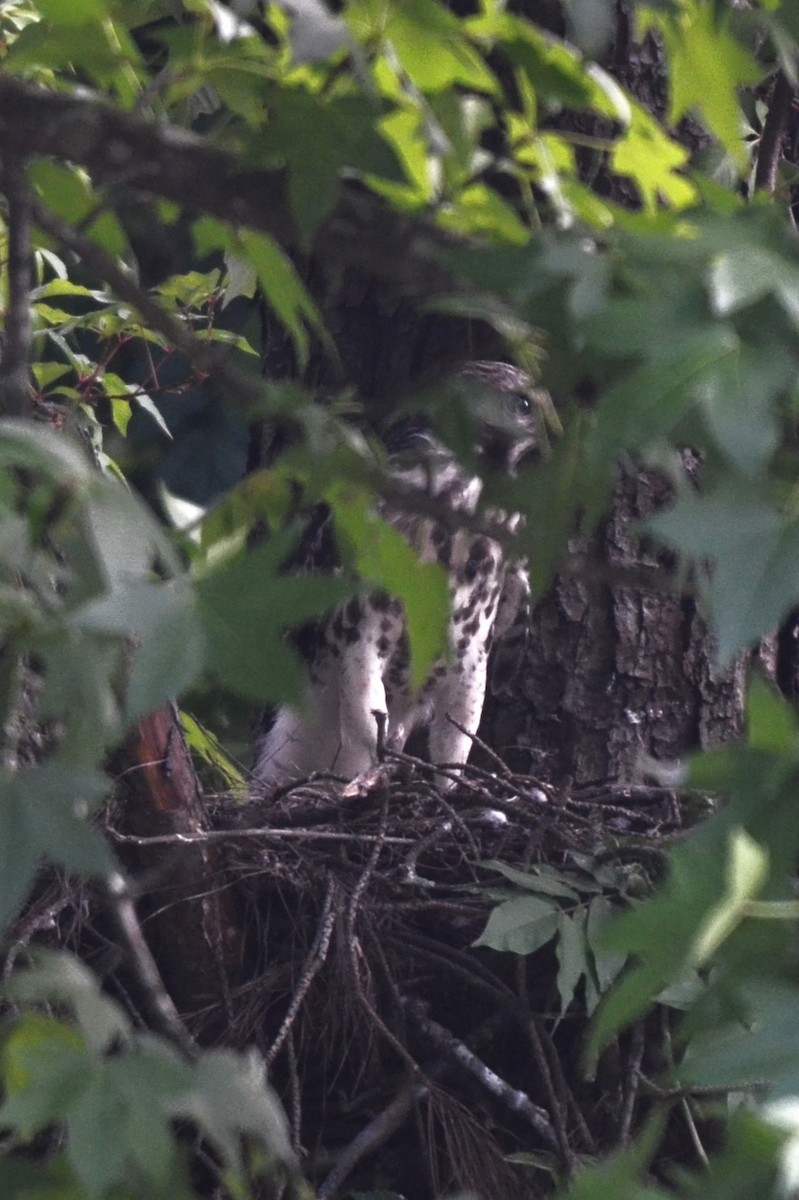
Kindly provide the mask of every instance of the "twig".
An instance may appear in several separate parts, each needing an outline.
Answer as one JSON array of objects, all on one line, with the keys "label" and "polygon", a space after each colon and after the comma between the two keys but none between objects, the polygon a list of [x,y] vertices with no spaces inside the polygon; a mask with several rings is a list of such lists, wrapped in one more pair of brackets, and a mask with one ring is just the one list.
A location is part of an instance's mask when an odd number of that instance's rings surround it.
[{"label": "twig", "polygon": [[401,1125],[414,1103],[423,1097],[429,1089],[426,1084],[416,1082],[406,1084],[389,1104],[364,1128],[356,1136],[339,1156],[334,1167],[317,1190],[318,1200],[332,1200],[339,1190],[347,1177],[361,1159],[388,1139]]},{"label": "twig", "polygon": [[378,763],[382,764],[385,760],[387,727],[388,723],[388,713],[379,709],[372,709],[371,712],[375,720],[377,728],[376,745],[376,754]]},{"label": "twig", "polygon": [[0,411],[9,416],[27,416],[32,410],[29,381],[32,330],[30,296],[33,281],[32,268],[32,198],[26,171],[26,161],[23,155],[8,152],[4,155],[2,181],[8,205],[8,304],[6,310],[2,357],[0,364]]},{"label": "twig", "polygon": [[188,1059],[196,1057],[197,1047],[185,1028],[164,984],[155,961],[144,937],[125,878],[120,872],[114,871],[105,878],[105,889],[109,909],[126,948],[129,960],[141,985],[148,1014],[153,1026],[178,1046]]},{"label": "twig", "polygon": [[470,732],[460,723],[448,714],[446,714],[447,721],[457,729],[461,733],[470,738],[473,744],[486,754],[497,767],[501,775],[507,777],[511,775],[510,769],[508,767],[494,750],[490,747],[475,733]]},{"label": "twig", "polygon": [[[662,1087],[650,1078],[643,1072],[639,1070],[639,1077],[641,1082],[640,1091],[645,1094],[660,1101],[667,1101],[697,1098],[704,1098],[723,1099],[730,1095],[730,1088],[725,1086],[697,1085],[693,1084],[689,1086]],[[735,1089],[736,1093],[750,1093],[754,1096],[763,1086],[764,1080],[755,1080],[745,1083],[736,1083]]]},{"label": "twig", "polygon": [[482,795],[481,789],[471,782],[462,772],[462,766],[454,764],[435,764],[431,763],[402,751],[387,749],[386,754],[388,758],[445,778],[456,785],[465,787],[469,790]]},{"label": "twig", "polygon": [[426,1015],[422,1003],[407,997],[402,1004],[421,1032],[442,1052],[445,1057],[461,1066],[489,1092],[501,1101],[506,1107],[524,1117],[530,1124],[549,1148],[557,1152],[559,1148],[558,1139],[549,1117],[544,1109],[533,1103],[526,1094],[512,1087],[498,1075],[461,1041],[452,1035],[450,1031]]},{"label": "twig", "polygon": [[517,998],[501,979],[479,961],[461,950],[407,928],[401,936],[389,934],[384,938],[386,943],[404,951],[409,947],[417,954],[452,972],[482,991],[517,1020],[526,1018],[527,1014],[521,1007]]},{"label": "twig", "polygon": [[45,232],[71,251],[99,278],[105,281],[117,296],[134,307],[143,319],[180,351],[197,370],[212,374],[244,408],[249,409],[262,404],[265,396],[264,383],[260,378],[248,375],[236,367],[230,359],[230,350],[205,341],[195,335],[189,326],[169,312],[162,304],[138,285],[131,273],[121,267],[111,255],[37,200],[31,200],[34,220]]},{"label": "twig", "polygon": [[564,1161],[570,1169],[574,1166],[575,1156],[571,1149],[561,1101],[562,1097],[556,1090],[549,1064],[541,1039],[537,1022],[529,1001],[526,977],[526,960],[520,957],[517,961],[517,984],[519,995],[519,1002],[525,1013],[524,1027],[533,1053],[533,1057],[540,1074],[549,1101],[554,1127]]},{"label": "twig", "polygon": [[412,846],[416,844],[416,838],[390,835],[350,833],[302,828],[281,829],[267,828],[251,828],[236,830],[213,830],[186,834],[180,833],[146,836],[124,834],[109,825],[105,830],[116,843],[142,846],[159,845],[190,845],[199,843],[230,842],[254,840],[284,840],[329,842]]},{"label": "twig", "polygon": [[709,1157],[700,1138],[693,1116],[688,1098],[681,1099],[680,1106],[688,1128],[690,1138],[700,1162],[706,1170],[710,1168],[710,1164]]},{"label": "twig", "polygon": [[[63,881],[63,890],[53,901],[34,908],[23,915],[11,931],[12,937],[0,971],[0,979],[5,980],[10,976],[17,958],[21,951],[26,949],[35,935],[49,928],[55,928],[60,914],[70,906],[76,907],[76,899],[68,889],[68,883]],[[8,944],[4,939],[0,944],[0,949]]]},{"label": "twig", "polygon": [[420,878],[417,873],[416,867],[420,855],[428,850],[445,836],[452,832],[452,821],[448,818],[422,838],[418,840],[409,853],[403,860],[402,867],[402,872],[406,882],[411,883],[418,882]]},{"label": "twig", "polygon": [[635,1025],[632,1032],[630,1053],[623,1083],[624,1098],[620,1116],[619,1133],[618,1141],[621,1147],[626,1147],[630,1143],[635,1104],[639,1092],[640,1082],[640,1069],[645,1047],[644,1034],[642,1024],[639,1020]]},{"label": "twig", "polygon": [[292,1029],[296,1017],[314,978],[326,960],[336,916],[336,907],[334,902],[339,892],[334,878],[330,875],[328,882],[316,935],[308,955],[297,985],[294,990],[288,1010],[277,1034],[264,1056],[264,1060],[267,1068],[271,1065]]},{"label": "twig", "polygon": [[382,839],[388,818],[389,796],[388,788],[384,786],[384,790],[380,821],[380,832],[367,861],[352,892],[347,910],[345,935],[347,949],[349,953],[353,981],[359,1001],[375,1026],[400,1057],[409,1067],[413,1075],[421,1082],[425,1082],[419,1065],[403,1044],[387,1026],[367,996],[362,982],[358,960],[358,943],[355,933],[355,924],[360,901],[377,864],[383,843]]},{"label": "twig", "polygon": [[[399,1089],[393,1100],[362,1130],[353,1139],[337,1158],[335,1165],[317,1192],[319,1200],[331,1200],[362,1157],[376,1149],[398,1129],[412,1107],[432,1091],[433,1081],[438,1079],[452,1064],[440,1061],[424,1068],[430,1083],[407,1083]],[[496,1023],[496,1017],[491,1017],[469,1039],[479,1042]]]},{"label": "twig", "polygon": [[301,1088],[300,1084],[296,1049],[293,1029],[289,1029],[286,1046],[288,1065],[290,1095],[289,1112],[291,1141],[295,1154],[299,1157],[302,1152],[301,1140],[302,1114]]},{"label": "twig", "polygon": [[777,76],[763,129],[758,153],[755,177],[755,189],[765,191],[771,195],[775,192],[784,136],[787,130],[793,95],[793,88],[781,70]]}]

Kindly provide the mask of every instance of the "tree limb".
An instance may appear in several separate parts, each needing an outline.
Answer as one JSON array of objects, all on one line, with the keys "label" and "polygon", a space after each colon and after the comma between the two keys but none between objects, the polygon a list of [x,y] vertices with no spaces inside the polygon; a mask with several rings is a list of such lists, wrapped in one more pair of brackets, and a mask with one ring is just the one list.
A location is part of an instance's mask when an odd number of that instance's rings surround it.
[{"label": "tree limb", "polygon": [[152,1026],[175,1043],[189,1060],[196,1056],[197,1047],[185,1028],[165,987],[158,968],[142,932],[126,880],[120,871],[114,871],[105,879],[105,888],[109,909],[116,923],[119,935],[127,951],[128,958],[142,988]]},{"label": "tree limb", "polygon": [[112,256],[66,221],[48,209],[37,200],[33,200],[32,209],[35,223],[60,244],[70,250],[101,280],[107,283],[118,297],[136,309],[145,322],[166,338],[169,343],[181,352],[197,370],[208,373],[212,372],[221,385],[246,409],[264,401],[264,383],[257,377],[245,373],[231,361],[230,350],[198,337],[187,324],[172,314],[155,298],[139,286],[130,272],[121,267]]},{"label": "tree limb", "polygon": [[403,1007],[417,1027],[447,1058],[466,1070],[484,1089],[497,1098],[509,1109],[527,1120],[548,1148],[557,1152],[559,1148],[557,1136],[546,1111],[531,1101],[526,1094],[514,1088],[499,1076],[460,1040],[447,1029],[427,1015],[422,1004],[410,998],[403,998]]},{"label": "tree limb", "polygon": [[287,246],[298,243],[298,235],[286,199],[283,173],[275,170],[243,170],[239,159],[192,133],[129,113],[92,96],[52,91],[9,75],[0,75],[0,153],[49,158],[87,168],[97,186],[111,187],[119,185],[173,201],[182,206],[267,232]]},{"label": "tree limb", "polygon": [[784,136],[787,130],[793,93],[793,88],[783,72],[778,73],[759,146],[755,178],[755,189],[767,191],[770,195],[775,192]]},{"label": "tree limb", "polygon": [[29,381],[32,332],[30,294],[32,285],[31,210],[31,196],[26,173],[26,159],[22,151],[3,150],[2,185],[8,204],[8,293],[0,374],[0,411],[9,416],[30,416],[31,402]]},{"label": "tree limb", "polygon": [[[264,232],[288,249],[300,249],[301,239],[288,200],[285,172],[280,169],[244,169],[240,159],[201,137],[183,129],[126,112],[94,96],[57,93],[11,76],[0,74],[0,155],[12,154],[51,158],[86,168],[98,188],[122,188],[169,200],[188,210]],[[454,288],[454,277],[439,263],[439,250],[462,242],[416,220],[410,221],[390,209],[370,193],[351,187],[343,189],[333,212],[320,229],[314,248],[315,255],[339,265],[361,266],[380,279],[419,297]]]}]

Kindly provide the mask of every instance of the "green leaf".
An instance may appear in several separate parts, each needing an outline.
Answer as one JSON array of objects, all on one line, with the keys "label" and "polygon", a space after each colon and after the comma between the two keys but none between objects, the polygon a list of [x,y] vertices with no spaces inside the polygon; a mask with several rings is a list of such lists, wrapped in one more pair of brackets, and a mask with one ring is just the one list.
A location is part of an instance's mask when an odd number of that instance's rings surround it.
[{"label": "green leaf", "polygon": [[412,81],[424,92],[438,92],[460,85],[490,94],[498,91],[496,80],[479,53],[466,36],[464,24],[436,0],[403,0],[392,6],[384,33],[391,42],[404,69]]},{"label": "green leaf", "polygon": [[266,1082],[264,1066],[256,1053],[250,1055],[238,1054],[230,1050],[215,1050],[204,1054],[196,1065],[192,1088],[175,1103],[176,1113],[195,1121],[222,1155],[223,1160],[237,1172],[242,1170],[241,1134],[246,1134],[272,1157],[276,1157],[292,1166],[296,1160],[290,1144],[285,1115],[276,1095]]},{"label": "green leaf", "polygon": [[448,203],[440,208],[437,214],[437,221],[445,229],[465,234],[492,235],[499,240],[522,246],[529,240],[530,232],[513,210],[494,190],[482,184],[472,184],[461,191]]},{"label": "green leaf", "polygon": [[131,639],[134,647],[125,690],[125,709],[127,720],[131,723],[186,690],[197,678],[205,662],[206,648],[198,614],[195,590],[184,580],[156,583],[139,580],[115,588],[111,593],[79,609],[72,622],[83,631],[108,633]]},{"label": "green leaf", "polygon": [[705,916],[695,935],[689,956],[690,966],[701,968],[744,918],[749,901],[759,894],[768,876],[768,854],[742,828],[731,831],[726,874],[726,888],[718,902]]},{"label": "green leaf", "polygon": [[532,954],[555,937],[559,927],[560,910],[554,902],[534,896],[521,896],[498,905],[491,913],[485,929],[473,945],[524,955]]},{"label": "green leaf", "polygon": [[696,383],[695,392],[702,413],[718,447],[739,470],[752,477],[761,473],[777,448],[780,434],[779,400],[792,385],[796,374],[796,364],[788,355],[777,352],[771,346],[753,347],[742,345],[739,352],[710,366]]},{"label": "green leaf", "polygon": [[31,952],[30,966],[15,969],[4,987],[5,994],[16,1003],[23,1006],[39,1005],[46,1003],[67,1007],[73,1015],[89,1049],[101,1052],[130,1041],[132,1032],[130,1021],[118,1005],[102,993],[97,977],[75,956],[38,947]]},{"label": "green leaf", "polygon": [[185,1065],[173,1059],[170,1079],[166,1080],[163,1061],[159,1062],[159,1076],[151,1069],[151,1063],[135,1052],[109,1058],[94,1066],[83,1085],[71,1098],[66,1116],[68,1131],[67,1154],[75,1172],[82,1180],[89,1197],[104,1197],[109,1189],[124,1186],[130,1179],[132,1168],[146,1180],[157,1194],[171,1182],[178,1150],[170,1126],[169,1104],[174,1102],[185,1087],[189,1073]]},{"label": "green leaf", "polygon": [[317,308],[288,258],[276,243],[266,235],[242,229],[237,235],[236,244],[253,265],[267,301],[291,334],[301,367],[307,363],[309,348],[308,329],[312,329],[321,339],[328,351],[332,351],[332,345]]},{"label": "green leaf", "polygon": [[64,626],[53,632],[47,631],[36,637],[34,645],[44,671],[44,684],[40,698],[40,715],[60,720],[61,726],[60,751],[73,762],[92,767],[110,747],[120,739],[125,729],[117,682],[123,668],[125,646],[120,640],[101,637],[87,637],[74,627]]},{"label": "green leaf", "polygon": [[578,892],[557,874],[551,875],[544,874],[541,870],[534,867],[526,872],[497,860],[489,860],[479,864],[485,868],[497,871],[510,881],[523,888],[537,894],[558,897],[575,901],[579,898]]},{"label": "green leaf", "polygon": [[107,0],[37,0],[37,8],[42,15],[54,25],[67,26],[85,26],[102,20],[109,15],[109,10]]},{"label": "green leaf", "polygon": [[757,1083],[767,1097],[778,1093],[795,1095],[799,1087],[799,1055],[794,1037],[797,993],[795,985],[774,978],[748,979],[737,988],[737,1019],[720,1020],[691,1038],[678,1070],[678,1078],[689,1085],[698,1084],[703,1087],[732,1089]]},{"label": "green leaf", "polygon": [[[525,72],[534,90],[545,102],[577,109],[595,107],[605,115],[625,121],[629,116],[629,108],[626,113],[611,109],[604,88],[585,69],[577,54],[567,44],[544,32],[530,22],[519,18],[502,20],[497,30],[503,35],[503,48],[512,63]],[[478,21],[469,22],[472,30],[481,31],[483,24]]]},{"label": "green leaf", "polygon": [[0,1119],[5,1127],[17,1129],[26,1138],[63,1117],[65,1104],[82,1086],[87,1064],[87,1049],[79,1033],[65,1023],[38,1013],[28,1013],[16,1022],[3,1041],[0,1057],[5,1094],[5,1098],[0,1110]]},{"label": "green leaf", "polygon": [[697,760],[691,778],[692,786],[730,793],[726,804],[713,818],[697,828],[688,841],[673,850],[668,878],[658,894],[650,901],[617,917],[602,934],[600,945],[628,955],[634,963],[600,1005],[591,1037],[590,1057],[625,1025],[649,1007],[667,985],[682,984],[696,961],[714,949],[714,961],[738,961],[740,956],[764,970],[785,953],[788,934],[778,927],[785,922],[770,922],[766,931],[763,922],[738,922],[748,894],[765,885],[765,862],[771,871],[768,886],[781,890],[793,865],[799,837],[799,817],[795,802],[795,759],[745,747],[731,747],[707,753]]},{"label": "green leaf", "polygon": [[107,872],[111,866],[111,858],[100,836],[85,820],[90,808],[105,794],[109,784],[105,776],[62,761],[53,761],[44,766],[21,770],[13,777],[0,780],[0,927],[4,927],[14,915],[31,885],[41,858],[46,857],[79,874],[93,876]]},{"label": "green leaf", "polygon": [[[741,226],[738,243],[713,255],[708,274],[708,287],[711,303],[718,314],[725,315],[736,312],[755,303],[765,296],[774,294],[795,327],[799,324],[799,267],[785,253],[766,245],[756,241],[758,230]],[[749,245],[745,240],[748,234]]]},{"label": "green leaf", "polygon": [[605,895],[599,895],[592,898],[588,905],[585,933],[587,945],[591,954],[599,992],[597,1000],[606,992],[618,977],[628,957],[622,952],[607,948],[602,941],[603,933],[609,921],[619,911]]},{"label": "green leaf", "polygon": [[737,653],[777,626],[799,597],[799,523],[787,520],[758,485],[728,473],[702,495],[687,494],[669,511],[648,522],[650,530],[698,563],[713,561],[713,572],[698,575],[718,642],[718,657],[721,665],[728,665]]},{"label": "green leaf", "polygon": [[557,987],[560,1000],[560,1015],[564,1014],[574,998],[575,992],[580,980],[588,971],[587,951],[585,930],[586,920],[585,908],[581,908],[572,913],[560,912],[558,920],[558,936],[556,942],[556,953],[558,962]]},{"label": "green leaf", "polygon": [[334,515],[336,535],[349,563],[366,582],[384,590],[402,602],[407,626],[411,657],[411,681],[414,688],[421,687],[434,664],[448,653],[447,636],[450,608],[449,587],[445,571],[436,563],[421,561],[417,552],[397,530],[375,512],[371,497],[360,489],[341,487],[332,490],[328,495]]},{"label": "green leaf", "polygon": [[[115,258],[124,257],[129,251],[127,237],[116,215],[101,203],[101,199],[92,189],[85,174],[77,169],[64,167],[51,161],[37,159],[29,168],[31,183],[47,207],[73,225],[80,226],[84,235],[89,237]],[[85,30],[80,29],[76,34],[83,42],[87,42]]]},{"label": "green leaf", "polygon": [[247,787],[245,778],[230,756],[225,751],[217,737],[190,714],[181,709],[180,715],[181,725],[192,755],[204,761],[220,775],[226,788],[235,792],[242,797],[246,795]]},{"label": "green leaf", "polygon": [[340,579],[323,576],[286,576],[279,573],[290,546],[290,537],[273,537],[264,545],[239,557],[203,578],[197,583],[198,609],[208,650],[209,664],[216,677],[239,694],[254,701],[298,701],[301,692],[302,676],[297,659],[285,641],[286,631],[306,621],[326,615],[338,604],[353,595],[353,586]]},{"label": "green leaf", "polygon": [[795,754],[799,745],[799,723],[793,707],[772,685],[756,674],[750,682],[746,700],[746,722],[747,744],[753,748],[784,754]]},{"label": "green leaf", "polygon": [[384,180],[371,180],[371,185],[390,197],[396,194],[398,203],[406,195],[419,206],[433,200],[436,190],[436,162],[430,151],[422,113],[413,108],[395,110],[379,120],[379,128],[383,136],[396,152],[410,186],[396,185],[387,187]]},{"label": "green leaf", "polygon": [[15,1127],[28,1137],[57,1121],[67,1126],[66,1154],[86,1200],[99,1200],[113,1190],[132,1186],[135,1194],[163,1200],[186,1196],[178,1149],[170,1124],[177,1109],[194,1084],[193,1070],[163,1043],[147,1036],[105,1058],[89,1050],[76,1031],[53,1019],[30,1013],[17,1021],[4,1043],[1,1055],[7,1097],[0,1111],[4,1125]]},{"label": "green leaf", "polygon": [[646,210],[653,213],[657,211],[660,202],[664,202],[676,209],[685,208],[696,200],[697,192],[692,182],[678,172],[686,166],[689,158],[687,150],[667,135],[658,123],[640,105],[633,105],[632,119],[626,132],[616,142],[611,154],[611,166],[613,171],[632,180],[640,193]]},{"label": "green leaf", "polygon": [[736,95],[739,85],[757,83],[763,74],[761,68],[728,31],[729,15],[721,16],[718,9],[704,0],[682,0],[677,10],[664,12],[655,8],[638,8],[639,18],[643,30],[655,26],[664,38],[669,59],[671,88],[669,118],[675,124],[692,109],[697,110],[707,127],[721,142],[741,166],[745,162],[746,152],[742,137],[741,114]]},{"label": "green leaf", "polygon": [[[101,20],[94,19],[96,0],[75,0],[71,6],[67,0],[47,0],[66,23],[35,22],[27,26],[4,52],[3,69],[17,71],[67,68],[70,72],[81,71],[96,84],[113,91],[125,107],[133,107],[140,90],[140,80],[144,75],[141,56],[126,27],[107,15]],[[75,14],[68,9],[78,10],[77,16],[88,1],[92,14],[90,37],[84,22],[76,23]]]},{"label": "green leaf", "polygon": [[171,275],[157,287],[157,291],[160,296],[180,306],[203,307],[212,299],[220,285],[221,273],[218,267],[206,272],[195,270]]},{"label": "green leaf", "polygon": [[12,418],[1,418],[0,423],[0,465],[26,466],[41,471],[56,481],[73,484],[87,483],[96,476],[85,450],[77,441],[36,424]]},{"label": "green leaf", "polygon": [[624,449],[644,448],[660,437],[667,437],[695,400],[696,391],[708,373],[739,352],[739,338],[729,326],[707,327],[671,348],[669,356],[634,368],[608,390],[602,401],[598,415],[594,443],[596,453],[603,459],[614,459]]},{"label": "green leaf", "polygon": [[129,422],[132,415],[132,410],[129,401],[115,398],[111,400],[112,418],[115,427],[122,437],[126,436]]},{"label": "green leaf", "polygon": [[162,432],[171,440],[172,434],[157,406],[150,396],[140,390],[136,385],[128,384],[119,375],[105,370],[99,379],[104,391],[110,400],[115,415],[119,407],[124,406],[127,410],[127,419],[123,421],[124,428],[120,429],[124,436],[127,426],[127,422],[130,418],[132,407],[137,407],[148,413]]},{"label": "green leaf", "polygon": [[[344,176],[357,172],[400,183],[402,177],[393,139],[383,137],[377,119],[380,115],[362,94],[336,96],[324,99],[301,88],[282,88],[269,94],[270,119],[266,129],[258,135],[258,153],[284,159],[288,169],[288,197],[306,248],[310,249],[316,230],[335,204]],[[392,131],[396,137],[400,129],[395,126]]]}]

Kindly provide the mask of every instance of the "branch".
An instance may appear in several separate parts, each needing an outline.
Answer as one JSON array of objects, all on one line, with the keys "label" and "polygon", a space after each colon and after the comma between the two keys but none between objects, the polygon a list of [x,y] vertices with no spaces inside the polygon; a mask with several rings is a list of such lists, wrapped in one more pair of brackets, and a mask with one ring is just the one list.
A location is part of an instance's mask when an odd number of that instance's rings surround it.
[{"label": "branch", "polygon": [[[98,188],[125,188],[141,194],[165,198],[192,212],[208,214],[227,222],[265,232],[289,249],[300,248],[301,241],[288,198],[285,171],[278,169],[245,170],[239,158],[186,130],[121,110],[93,96],[57,93],[8,75],[0,75],[0,155],[44,156],[86,168]],[[313,252],[337,265],[362,266],[375,276],[419,297],[454,288],[454,278],[439,262],[439,250],[463,242],[431,227],[402,217],[367,191],[347,188],[319,232]]]},{"label": "branch", "polygon": [[8,204],[8,296],[0,373],[0,411],[9,416],[30,415],[31,404],[29,380],[32,333],[30,294],[32,285],[31,212],[31,196],[26,173],[26,160],[22,152],[5,151],[3,155],[2,182]]},{"label": "branch", "polygon": [[115,921],[121,940],[125,946],[130,964],[135,971],[143,992],[152,1026],[169,1039],[191,1060],[196,1057],[197,1047],[183,1025],[172,1000],[165,988],[159,971],[142,931],[126,881],[121,872],[115,871],[105,879],[105,888],[109,909]]},{"label": "branch", "polygon": [[140,846],[154,846],[207,844],[253,840],[264,840],[285,839],[303,842],[330,842],[337,843],[415,845],[417,839],[410,837],[309,829],[297,827],[291,828],[277,828],[263,827],[243,829],[216,830],[146,836],[124,834],[110,826],[105,830],[116,843]]},{"label": "branch", "polygon": [[426,1015],[422,1004],[406,997],[403,1001],[403,1007],[421,1032],[441,1051],[445,1058],[465,1069],[484,1089],[504,1103],[507,1108],[525,1118],[550,1150],[559,1151],[558,1140],[548,1115],[544,1109],[532,1102],[526,1094],[514,1088],[499,1076],[461,1041],[447,1029]]},{"label": "branch", "polygon": [[292,1031],[292,1027],[306,995],[314,979],[326,961],[333,929],[337,915],[336,902],[338,898],[338,889],[335,879],[331,876],[328,881],[317,932],[304,966],[298,983],[295,988],[286,1015],[274,1040],[264,1055],[264,1062],[268,1070],[286,1039]]},{"label": "branch", "polygon": [[171,313],[157,300],[138,285],[131,273],[119,265],[114,258],[94,242],[36,200],[32,201],[32,210],[35,223],[56,241],[73,252],[99,279],[105,281],[118,297],[135,308],[144,321],[161,334],[198,370],[204,373],[211,373],[243,407],[250,408],[264,401],[264,385],[262,381],[237,368],[230,358],[230,350],[202,339],[192,332],[189,326]]},{"label": "branch", "polygon": [[317,1190],[318,1200],[330,1200],[338,1193],[347,1177],[362,1158],[376,1149],[399,1129],[414,1104],[425,1096],[429,1089],[426,1085],[412,1082],[403,1085],[389,1104],[363,1129],[355,1137],[338,1157],[333,1168]]},{"label": "branch", "polygon": [[777,76],[763,130],[757,160],[755,179],[755,189],[773,194],[776,189],[778,171],[784,137],[787,130],[793,94],[793,90],[784,73],[780,71]]},{"label": "branch", "polygon": [[87,168],[97,186],[122,186],[168,199],[182,206],[265,231],[287,245],[297,244],[298,236],[286,199],[283,172],[272,170],[244,171],[237,158],[180,128],[143,119],[92,96],[55,92],[8,75],[0,76],[0,152],[33,157],[43,156]]}]

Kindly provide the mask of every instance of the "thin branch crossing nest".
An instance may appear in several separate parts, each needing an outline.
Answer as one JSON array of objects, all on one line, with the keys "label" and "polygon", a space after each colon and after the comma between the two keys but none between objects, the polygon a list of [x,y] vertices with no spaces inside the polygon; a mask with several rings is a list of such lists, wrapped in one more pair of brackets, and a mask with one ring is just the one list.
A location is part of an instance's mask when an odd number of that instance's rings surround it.
[{"label": "thin branch crossing nest", "polygon": [[[241,808],[219,807],[216,836],[231,836],[225,858],[246,909],[254,957],[249,978],[234,992],[235,1038],[258,1043],[287,1100],[298,1150],[305,1153],[321,1200],[346,1193],[346,1185],[375,1186],[375,1161],[394,1189],[415,1199],[462,1187],[481,1197],[540,1195],[542,1169],[553,1171],[631,1134],[642,1077],[638,1043],[620,1049],[612,1087],[580,1078],[579,1057],[588,1014],[608,981],[608,963],[597,943],[598,928],[626,894],[639,894],[662,869],[664,845],[681,829],[681,814],[674,793],[657,787],[592,788],[568,795],[497,764],[496,773],[470,765],[454,773],[390,753],[381,766],[342,789],[329,779],[309,780]],[[450,775],[451,790],[440,790],[436,774]]]},{"label": "thin branch crossing nest", "polygon": [[[590,788],[566,793],[497,765],[494,772],[469,765],[450,777],[451,789],[441,791],[436,775],[447,771],[391,753],[380,767],[349,785],[314,778],[245,805],[217,796],[206,832],[143,838],[106,828],[124,857],[146,847],[176,854],[198,843],[214,855],[208,899],[231,895],[240,930],[241,961],[226,971],[224,999],[181,1014],[198,1041],[258,1046],[289,1113],[293,1139],[322,1200],[375,1188],[422,1200],[465,1189],[480,1197],[513,1200],[545,1194],[554,1175],[583,1157],[628,1141],[655,1089],[639,1032],[621,1040],[595,1080],[584,1079],[579,1060],[589,1013],[617,969],[601,948],[598,929],[627,896],[640,895],[662,871],[664,847],[681,831],[681,809],[672,791],[652,786]],[[42,892],[17,930],[16,950],[41,934],[43,910],[51,912],[50,938],[84,953],[135,1010],[136,1001],[121,962],[109,962],[109,940],[91,893],[55,883]],[[145,934],[154,915],[141,904]]]}]

